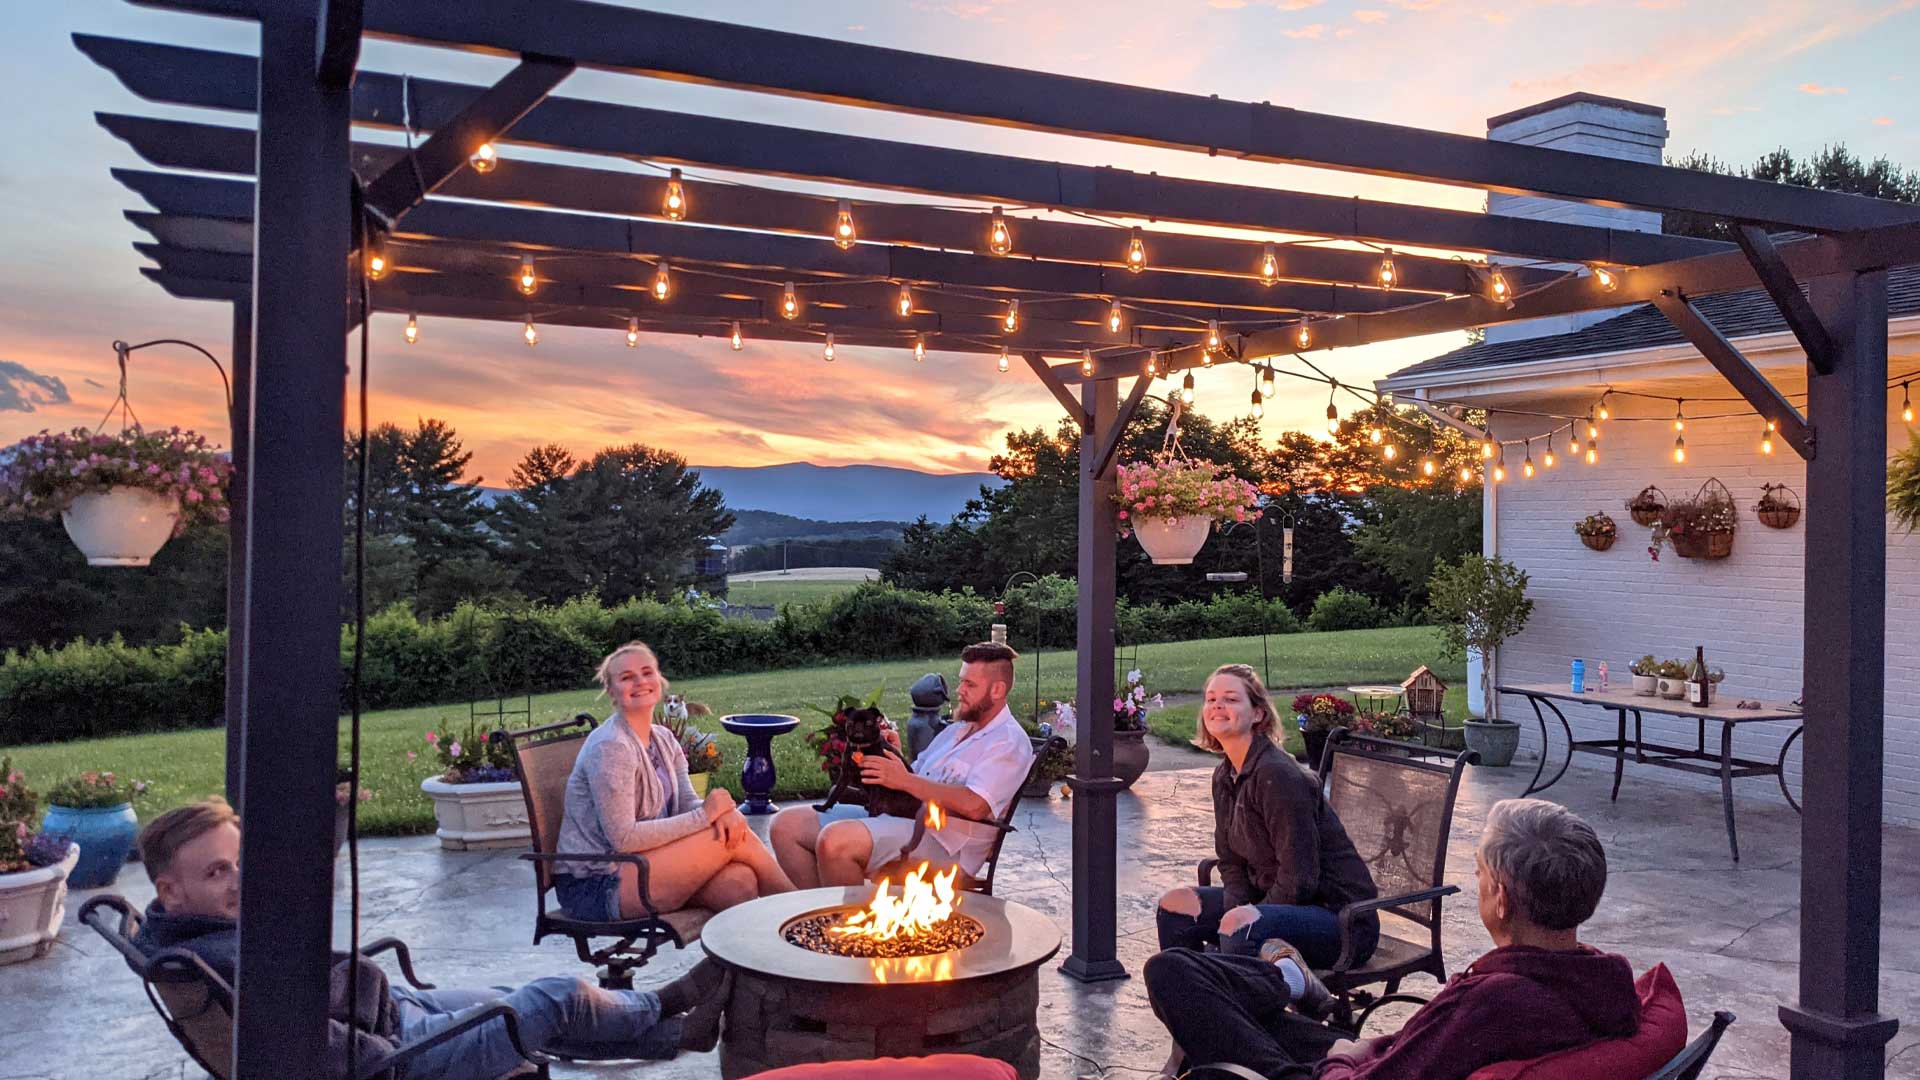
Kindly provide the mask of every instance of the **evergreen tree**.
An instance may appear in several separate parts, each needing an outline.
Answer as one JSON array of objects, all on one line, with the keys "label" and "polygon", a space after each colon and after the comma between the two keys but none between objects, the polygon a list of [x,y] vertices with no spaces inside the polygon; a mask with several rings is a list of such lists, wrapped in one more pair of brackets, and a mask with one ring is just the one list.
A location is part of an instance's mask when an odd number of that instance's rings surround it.
[{"label": "evergreen tree", "polygon": [[[1920,202],[1920,172],[1902,168],[1883,156],[1866,163],[1840,142],[1802,159],[1783,147],[1770,152],[1743,170],[1699,151],[1667,163],[1682,168],[1722,175],[1735,176],[1910,203]],[[1736,224],[1717,217],[1687,212],[1671,211],[1663,214],[1663,232],[1733,242]]]}]

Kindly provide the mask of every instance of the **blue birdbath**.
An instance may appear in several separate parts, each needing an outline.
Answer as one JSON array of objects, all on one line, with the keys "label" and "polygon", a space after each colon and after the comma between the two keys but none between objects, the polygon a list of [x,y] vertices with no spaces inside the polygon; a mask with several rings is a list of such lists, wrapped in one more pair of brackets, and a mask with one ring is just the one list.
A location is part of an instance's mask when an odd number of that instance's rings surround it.
[{"label": "blue birdbath", "polygon": [[789,733],[799,724],[798,718],[790,715],[770,714],[736,714],[722,717],[721,724],[726,731],[746,737],[748,749],[742,772],[742,785],[748,799],[741,812],[750,815],[765,815],[775,812],[770,798],[775,784],[775,769],[771,754],[771,741],[774,736]]}]

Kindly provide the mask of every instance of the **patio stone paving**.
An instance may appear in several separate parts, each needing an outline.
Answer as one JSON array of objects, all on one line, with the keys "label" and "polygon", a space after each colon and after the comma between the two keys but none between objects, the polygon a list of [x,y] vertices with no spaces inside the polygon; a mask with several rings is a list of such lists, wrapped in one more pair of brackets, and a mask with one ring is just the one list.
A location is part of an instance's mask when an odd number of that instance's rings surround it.
[{"label": "patio stone paving", "polygon": [[[1717,792],[1675,785],[1659,775],[1630,769],[1617,806],[1607,800],[1610,772],[1580,763],[1547,795],[1585,815],[1606,842],[1612,874],[1606,899],[1584,936],[1590,943],[1627,954],[1638,971],[1663,960],[1673,969],[1697,1033],[1717,1008],[1738,1014],[1707,1076],[1786,1078],[1787,1039],[1775,1013],[1795,996],[1798,974],[1798,819],[1785,805],[1758,797],[1760,780],[1740,785],[1756,794],[1739,805],[1744,864],[1728,856]],[[1194,861],[1212,850],[1207,771],[1191,768],[1151,771],[1120,801],[1120,957],[1135,978],[1091,987],[1071,983],[1050,964],[1043,968],[1040,1017],[1047,1080],[1154,1069],[1165,1058],[1167,1039],[1147,1005],[1138,971],[1155,946],[1153,907],[1164,889],[1192,881]],[[443,853],[432,838],[366,841],[361,848],[364,937],[399,936],[411,945],[422,977],[444,986],[515,982],[542,975],[585,972],[563,940],[529,946],[532,901],[528,870],[509,852]],[[165,1031],[116,954],[71,915],[88,893],[69,898],[69,923],[50,957],[0,969],[0,997],[16,1020],[0,1027],[0,1080],[82,1077],[92,1080],[200,1075]],[[1920,1013],[1920,830],[1887,829],[1881,1011],[1910,1020]],[[1001,871],[999,894],[1036,907],[1069,929],[1070,801],[1024,804]],[[1491,946],[1475,914],[1472,853],[1489,804],[1523,789],[1531,762],[1505,770],[1470,770],[1459,800],[1449,858],[1450,880],[1464,890],[1445,907],[1449,968],[1456,971]],[[714,1055],[688,1055],[671,1062],[555,1067],[556,1077],[650,1076],[666,1080],[718,1076]],[[1920,1031],[1906,1025],[1891,1043],[1888,1076],[1920,1080]],[[639,975],[644,986],[662,982],[686,968],[696,950],[665,954]],[[152,894],[139,867],[129,866],[118,889],[143,906]],[[1432,984],[1416,979],[1408,989],[1430,994]],[[345,940],[343,900],[335,940]]]}]

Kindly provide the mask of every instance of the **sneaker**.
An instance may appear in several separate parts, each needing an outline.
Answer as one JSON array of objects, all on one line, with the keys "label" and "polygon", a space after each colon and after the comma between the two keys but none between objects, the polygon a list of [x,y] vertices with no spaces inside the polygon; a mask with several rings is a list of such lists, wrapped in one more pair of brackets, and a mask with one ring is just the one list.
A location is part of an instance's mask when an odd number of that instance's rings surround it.
[{"label": "sneaker", "polygon": [[[1298,949],[1284,939],[1274,938],[1263,941],[1257,955],[1264,962],[1280,965],[1289,965],[1298,972],[1304,988],[1294,995],[1292,1003],[1297,1012],[1316,1020],[1321,1019],[1332,1000],[1332,995],[1306,962]],[[1294,980],[1288,978],[1290,987]]]}]

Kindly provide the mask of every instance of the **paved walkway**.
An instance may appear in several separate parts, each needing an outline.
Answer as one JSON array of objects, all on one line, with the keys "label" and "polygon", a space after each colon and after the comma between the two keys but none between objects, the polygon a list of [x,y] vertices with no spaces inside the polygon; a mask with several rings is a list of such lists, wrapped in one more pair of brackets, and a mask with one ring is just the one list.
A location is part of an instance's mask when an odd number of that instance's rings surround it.
[{"label": "paved walkway", "polygon": [[[1728,858],[1717,792],[1694,791],[1631,769],[1618,806],[1607,801],[1610,772],[1579,765],[1549,794],[1589,818],[1607,844],[1612,871],[1608,894],[1585,939],[1631,957],[1637,970],[1664,960],[1675,972],[1697,1033],[1715,1008],[1738,1014],[1708,1076],[1786,1078],[1787,1039],[1775,1013],[1795,996],[1798,974],[1798,822],[1786,806],[1754,797],[1741,805],[1742,865]],[[397,935],[411,943],[422,977],[448,987],[581,971],[565,941],[530,946],[530,873],[508,853],[442,853],[431,838],[369,841],[362,845],[364,936]],[[102,1079],[197,1076],[151,1011],[117,956],[86,928],[70,925],[53,954],[39,962],[0,968],[0,995],[14,1021],[0,1025],[0,1077]],[[1154,949],[1154,902],[1167,887],[1191,882],[1194,859],[1212,848],[1206,771],[1152,771],[1121,799],[1120,957],[1135,974]],[[1149,1011],[1140,979],[1083,988],[1050,967],[1043,970],[1040,1027],[1048,1043],[1043,1059],[1047,1080],[1099,1075],[1101,1067],[1151,1069],[1165,1059],[1165,1034]],[[1920,1014],[1920,831],[1888,828],[1881,1011],[1909,1020]],[[1001,895],[1035,906],[1069,928],[1070,802],[1058,798],[1024,807],[1001,874]],[[1491,945],[1476,917],[1472,855],[1489,804],[1522,789],[1529,768],[1470,771],[1458,808],[1449,859],[1452,880],[1465,891],[1445,909],[1449,967],[1456,971]],[[642,1066],[556,1067],[556,1076],[688,1079],[719,1075],[711,1054]],[[1920,1080],[1920,1029],[1907,1025],[1892,1042],[1889,1076]],[[648,985],[673,976],[692,959],[684,953],[665,956],[641,974]],[[119,889],[141,905],[152,895],[138,867],[128,867]]]}]

